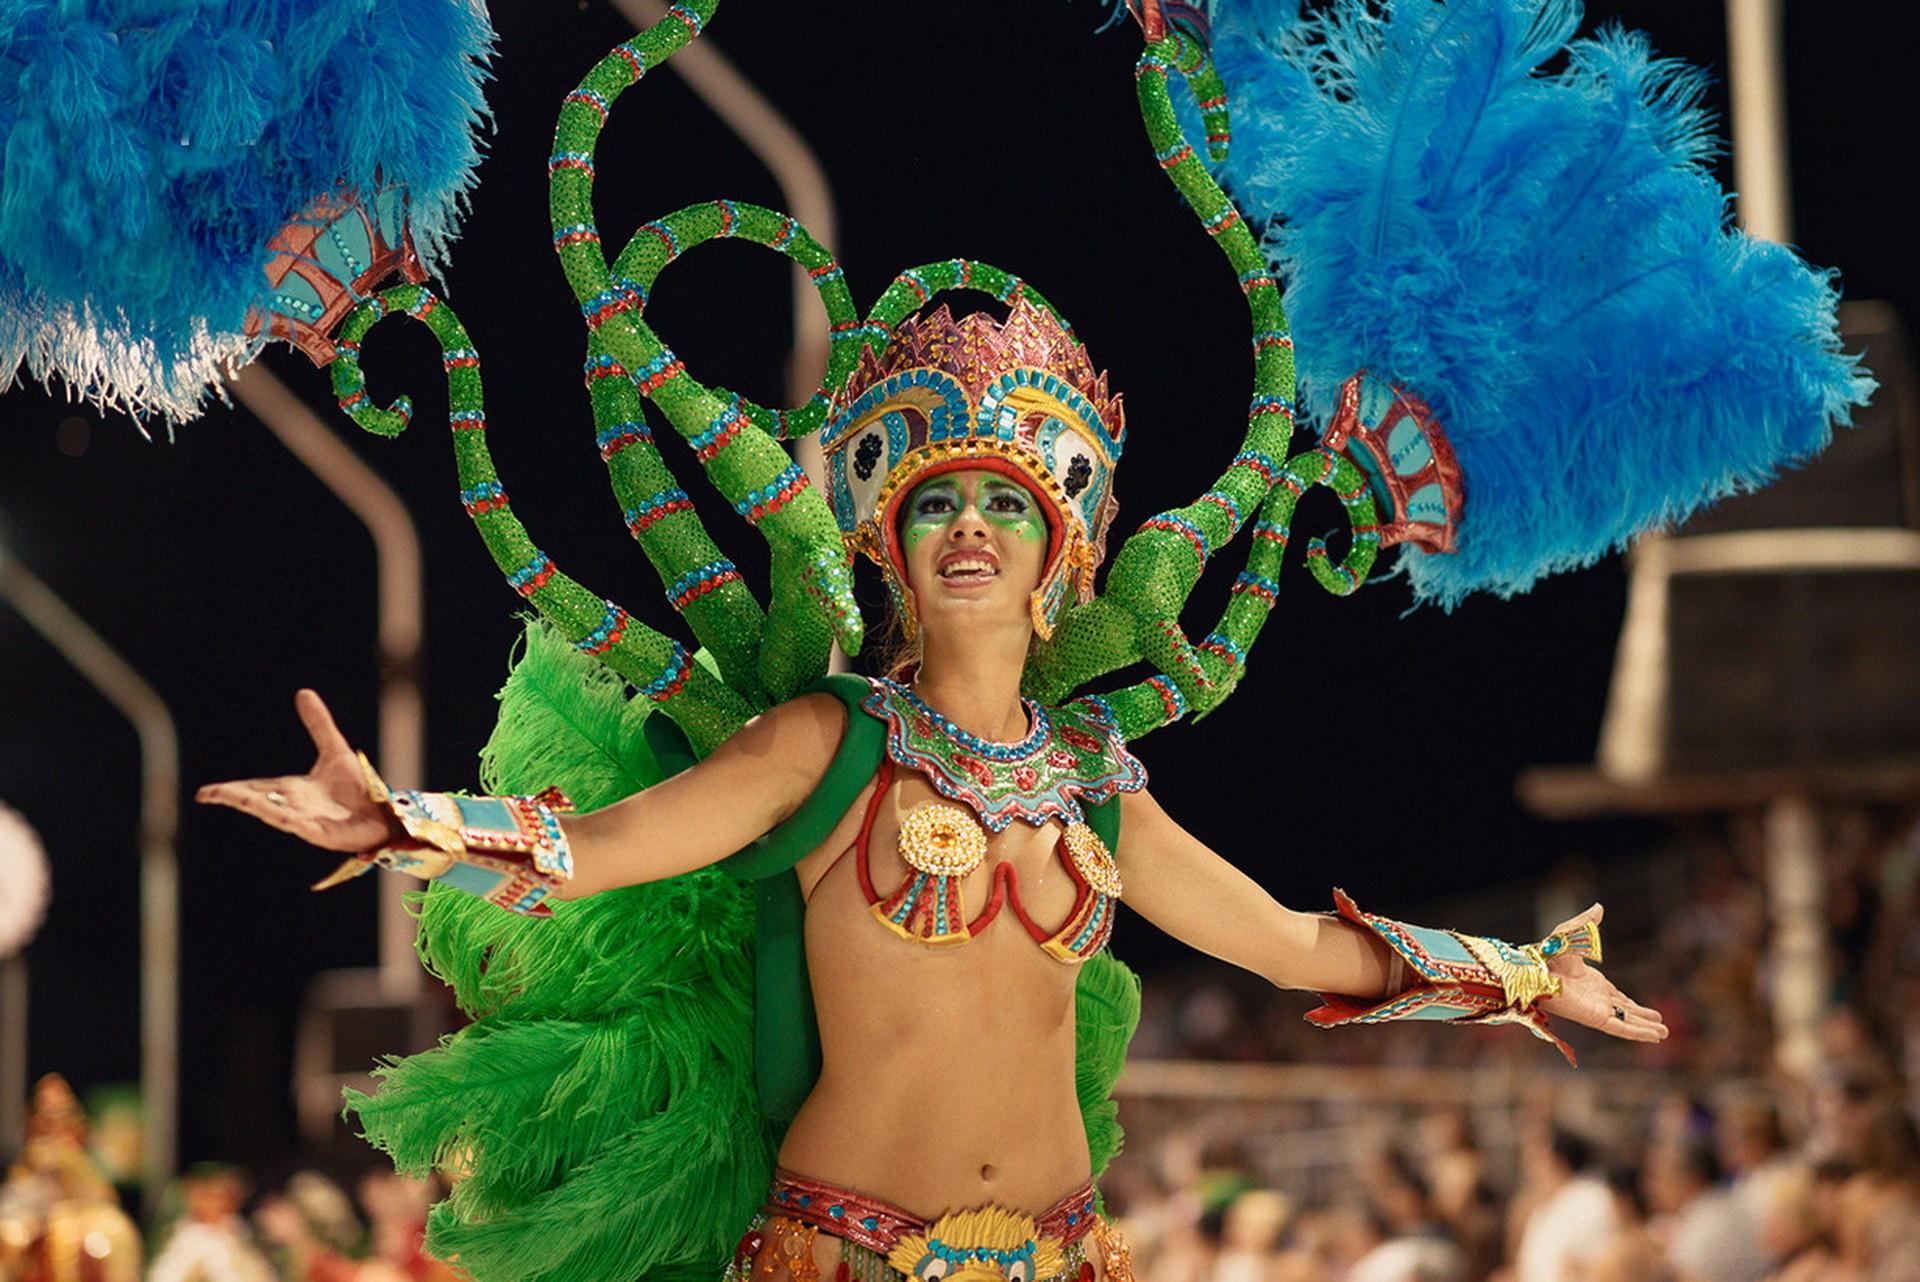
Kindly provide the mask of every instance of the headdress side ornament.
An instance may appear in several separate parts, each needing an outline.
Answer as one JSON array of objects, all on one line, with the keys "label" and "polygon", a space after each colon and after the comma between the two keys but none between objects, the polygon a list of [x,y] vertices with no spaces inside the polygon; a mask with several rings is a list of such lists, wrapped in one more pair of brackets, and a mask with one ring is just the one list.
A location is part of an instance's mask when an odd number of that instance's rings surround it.
[{"label": "headdress side ornament", "polygon": [[1112,479],[1123,445],[1123,407],[1070,329],[1054,313],[1021,299],[1002,323],[983,311],[956,320],[946,305],[899,323],[880,352],[866,346],[847,384],[831,401],[822,441],[834,514],[849,545],[881,565],[909,638],[917,631],[917,611],[906,581],[898,530],[899,505],[920,481],[945,470],[978,466],[1007,473],[1040,499],[1051,533],[1046,564],[1030,605],[1033,624],[1041,638],[1049,637],[1063,602],[1092,600],[1095,570],[1104,556],[1106,534],[1117,508]]}]

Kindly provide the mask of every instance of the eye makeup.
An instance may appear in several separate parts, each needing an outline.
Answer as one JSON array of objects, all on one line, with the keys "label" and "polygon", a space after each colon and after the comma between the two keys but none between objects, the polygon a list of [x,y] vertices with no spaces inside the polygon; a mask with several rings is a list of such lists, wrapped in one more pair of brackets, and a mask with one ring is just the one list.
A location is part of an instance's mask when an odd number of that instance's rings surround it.
[{"label": "eye makeup", "polygon": [[972,491],[971,501],[983,520],[1007,531],[1022,541],[1042,541],[1046,536],[1045,522],[1038,516],[1033,498],[1021,485],[985,475],[966,486],[953,477],[937,477],[924,482],[908,496],[903,532],[907,546],[912,547],[928,534],[943,529],[968,508],[968,488]]}]

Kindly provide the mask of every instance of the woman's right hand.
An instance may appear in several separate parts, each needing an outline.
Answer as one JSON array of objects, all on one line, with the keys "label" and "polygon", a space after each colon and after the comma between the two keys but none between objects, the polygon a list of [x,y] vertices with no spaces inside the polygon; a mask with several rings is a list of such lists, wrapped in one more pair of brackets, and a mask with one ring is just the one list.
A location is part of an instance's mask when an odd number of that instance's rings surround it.
[{"label": "woman's right hand", "polygon": [[337,727],[320,696],[309,688],[295,694],[295,709],[315,745],[317,757],[307,774],[228,781],[202,786],[195,795],[198,802],[232,807],[323,849],[360,854],[387,846],[405,835],[391,811],[371,799],[357,756]]}]

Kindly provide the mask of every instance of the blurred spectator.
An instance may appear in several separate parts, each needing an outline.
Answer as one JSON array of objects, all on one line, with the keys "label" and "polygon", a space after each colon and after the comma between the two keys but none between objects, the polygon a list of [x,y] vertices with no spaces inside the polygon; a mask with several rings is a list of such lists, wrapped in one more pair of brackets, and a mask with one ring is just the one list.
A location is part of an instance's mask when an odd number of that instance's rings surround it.
[{"label": "blurred spectator", "polygon": [[250,1192],[250,1182],[241,1168],[217,1163],[203,1163],[189,1169],[178,1182],[185,1212],[172,1227],[147,1273],[147,1282],[275,1282],[277,1275],[267,1259],[254,1244],[249,1228],[239,1213]]},{"label": "blurred spectator", "polygon": [[1607,1171],[1606,1181],[1612,1200],[1618,1226],[1616,1234],[1595,1252],[1590,1261],[1575,1264],[1569,1277],[1582,1282],[1676,1282],[1664,1248],[1649,1230],[1648,1205],[1642,1191],[1642,1173],[1632,1166],[1614,1166]]},{"label": "blurred spectator", "polygon": [[1226,1208],[1222,1220],[1218,1250],[1207,1276],[1208,1282],[1267,1282],[1274,1268],[1276,1251],[1281,1235],[1292,1215],[1291,1203],[1284,1195],[1269,1189],[1255,1188],[1239,1193]]},{"label": "blurred spectator", "polygon": [[88,1154],[88,1119],[65,1079],[52,1073],[39,1081],[33,1091],[24,1148],[0,1185],[0,1282],[28,1282],[85,1276],[91,1282],[132,1282],[140,1276],[142,1251],[138,1229],[120,1209],[113,1190]]},{"label": "blurred spectator", "polygon": [[1524,1180],[1538,1197],[1520,1225],[1514,1259],[1514,1282],[1568,1282],[1575,1269],[1590,1262],[1620,1230],[1620,1221],[1609,1186],[1593,1172],[1594,1151],[1587,1139],[1559,1126],[1533,1131],[1522,1145],[1522,1171]]},{"label": "blurred spectator", "polygon": [[439,1186],[432,1180],[415,1180],[386,1168],[378,1168],[363,1176],[359,1185],[360,1200],[371,1224],[369,1259],[360,1272],[358,1282],[461,1282],[460,1275],[451,1267],[424,1254],[424,1239],[428,1211],[439,1194]]},{"label": "blurred spectator", "polygon": [[1920,1282],[1920,1132],[1898,1099],[1883,1100],[1869,1115],[1859,1171],[1843,1191],[1843,1204],[1851,1209],[1861,1282]]},{"label": "blurred spectator", "polygon": [[1362,1178],[1382,1239],[1356,1262],[1348,1276],[1348,1282],[1466,1282],[1467,1258],[1436,1215],[1427,1183],[1400,1149],[1387,1149],[1364,1164]]},{"label": "blurred spectator", "polygon": [[1849,1171],[1837,1165],[1817,1168],[1798,1161],[1772,1164],[1755,1178],[1761,1241],[1780,1263],[1778,1269],[1769,1275],[1768,1282],[1840,1282],[1832,1242],[1834,1200]]},{"label": "blurred spectator", "polygon": [[351,1256],[363,1235],[349,1198],[339,1186],[313,1172],[301,1172],[292,1177],[284,1193],[264,1197],[252,1216],[262,1239],[277,1249],[280,1276],[290,1282],[356,1282],[360,1268]]},{"label": "blurred spectator", "polygon": [[1421,1122],[1433,1211],[1466,1256],[1466,1276],[1477,1281],[1488,1277],[1502,1262],[1504,1244],[1501,1208],[1490,1179],[1485,1158],[1474,1139],[1467,1110],[1454,1108],[1428,1112]]},{"label": "blurred spectator", "polygon": [[1732,1192],[1719,1187],[1721,1169],[1714,1149],[1704,1139],[1690,1138],[1660,1142],[1649,1152],[1643,1185],[1652,1217],[1651,1233],[1666,1243],[1668,1261],[1678,1282],[1760,1282],[1773,1263],[1755,1235],[1752,1222]]}]

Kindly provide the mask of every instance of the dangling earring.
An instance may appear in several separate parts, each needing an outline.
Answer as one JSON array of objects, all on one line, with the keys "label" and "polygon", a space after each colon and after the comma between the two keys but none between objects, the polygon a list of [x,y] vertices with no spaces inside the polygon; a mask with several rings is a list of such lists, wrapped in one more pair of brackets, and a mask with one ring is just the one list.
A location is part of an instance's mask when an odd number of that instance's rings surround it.
[{"label": "dangling earring", "polygon": [[1047,601],[1048,591],[1043,587],[1037,587],[1030,595],[1029,605],[1030,619],[1035,634],[1042,642],[1050,639],[1054,630],[1054,622]]},{"label": "dangling earring", "polygon": [[905,585],[891,564],[887,563],[885,567],[885,578],[900,626],[903,639],[908,642],[915,641],[918,631],[916,603],[910,588]]}]

